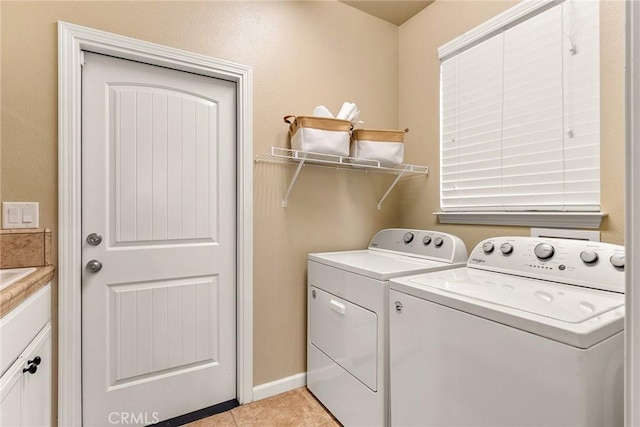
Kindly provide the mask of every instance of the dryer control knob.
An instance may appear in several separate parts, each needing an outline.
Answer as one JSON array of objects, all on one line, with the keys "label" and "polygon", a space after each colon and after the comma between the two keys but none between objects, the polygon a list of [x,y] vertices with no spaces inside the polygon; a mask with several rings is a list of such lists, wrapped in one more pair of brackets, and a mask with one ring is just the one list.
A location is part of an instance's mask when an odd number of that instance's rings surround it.
[{"label": "dryer control knob", "polygon": [[596,252],[591,250],[585,250],[580,253],[580,257],[583,262],[587,264],[591,264],[595,263],[598,259],[598,256]]},{"label": "dryer control knob", "polygon": [[441,247],[443,245],[443,241],[444,242],[442,237],[436,237],[434,240],[434,245],[437,247]]},{"label": "dryer control knob", "polygon": [[509,243],[505,242],[500,247],[500,251],[505,255],[511,254],[513,251],[513,245]]},{"label": "dryer control knob", "polygon": [[621,255],[615,254],[610,257],[610,261],[611,263],[614,267],[623,269],[625,266],[625,255],[623,254]]},{"label": "dryer control knob", "polygon": [[553,246],[551,244],[545,243],[539,243],[534,249],[534,253],[536,257],[542,260],[550,259],[554,254],[555,250]]},{"label": "dryer control knob", "polygon": [[430,244],[432,240],[431,236],[428,235],[423,238],[423,245],[427,246],[428,245]]},{"label": "dryer control knob", "polygon": [[486,242],[482,245],[482,249],[485,254],[488,254],[493,252],[494,250],[494,244],[491,242]]},{"label": "dryer control knob", "polygon": [[411,243],[413,241],[414,237],[414,233],[410,232],[406,232],[403,237],[403,240],[405,244]]}]

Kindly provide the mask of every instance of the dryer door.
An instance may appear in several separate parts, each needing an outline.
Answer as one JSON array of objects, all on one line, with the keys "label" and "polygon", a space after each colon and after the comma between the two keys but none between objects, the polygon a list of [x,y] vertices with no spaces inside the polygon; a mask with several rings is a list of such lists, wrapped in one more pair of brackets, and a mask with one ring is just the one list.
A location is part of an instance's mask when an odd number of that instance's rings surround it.
[{"label": "dryer door", "polygon": [[377,317],[375,313],[324,291],[315,287],[310,286],[309,303],[310,340],[313,345],[349,372],[373,391],[377,391]]}]

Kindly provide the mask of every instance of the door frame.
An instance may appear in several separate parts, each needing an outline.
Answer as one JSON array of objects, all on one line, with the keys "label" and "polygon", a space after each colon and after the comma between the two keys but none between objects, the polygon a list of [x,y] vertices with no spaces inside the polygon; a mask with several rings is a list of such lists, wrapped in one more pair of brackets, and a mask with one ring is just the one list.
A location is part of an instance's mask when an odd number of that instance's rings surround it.
[{"label": "door frame", "polygon": [[251,67],[148,42],[59,21],[58,26],[58,183],[58,360],[58,426],[82,426],[81,345],[81,142],[81,68],[84,50],[236,82],[237,86],[237,338],[237,397],[240,404],[253,401],[253,157],[252,134],[252,71]]},{"label": "door frame", "polygon": [[626,5],[626,96],[625,121],[626,125],[625,166],[625,249],[627,261],[626,274],[625,360],[625,427],[640,426],[640,290],[637,286],[640,279],[640,227],[637,223],[640,219],[640,198],[637,193],[640,188],[640,81],[638,74],[640,70],[640,3],[630,0]]}]

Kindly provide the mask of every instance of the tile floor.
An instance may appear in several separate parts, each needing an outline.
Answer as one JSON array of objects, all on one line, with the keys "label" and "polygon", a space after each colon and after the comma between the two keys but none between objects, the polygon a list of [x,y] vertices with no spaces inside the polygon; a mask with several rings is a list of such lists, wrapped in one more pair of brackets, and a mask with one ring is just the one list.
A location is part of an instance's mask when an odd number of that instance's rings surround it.
[{"label": "tile floor", "polygon": [[188,427],[247,427],[251,426],[270,427],[337,427],[341,426],[304,386],[303,387],[255,402],[237,407],[233,409],[186,425]]}]

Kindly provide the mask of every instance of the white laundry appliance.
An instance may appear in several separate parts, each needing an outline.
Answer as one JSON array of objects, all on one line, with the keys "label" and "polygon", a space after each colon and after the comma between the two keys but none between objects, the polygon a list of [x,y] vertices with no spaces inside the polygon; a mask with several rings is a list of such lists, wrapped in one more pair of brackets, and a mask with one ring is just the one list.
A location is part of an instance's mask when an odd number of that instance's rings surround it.
[{"label": "white laundry appliance", "polygon": [[572,240],[519,237],[502,237],[485,240],[475,247],[465,268],[393,279],[390,284],[390,361],[391,425],[396,426],[547,426],[598,427],[623,425],[623,389],[624,247],[616,245]]},{"label": "white laundry appliance", "polygon": [[465,265],[467,253],[464,243],[458,238],[448,234],[431,231],[399,229],[386,229],[377,233],[366,250],[308,254],[308,329],[307,352],[307,387],[342,424],[348,426],[383,426],[388,424],[388,281],[398,276],[446,269]]}]

